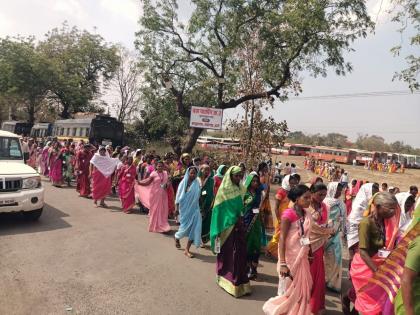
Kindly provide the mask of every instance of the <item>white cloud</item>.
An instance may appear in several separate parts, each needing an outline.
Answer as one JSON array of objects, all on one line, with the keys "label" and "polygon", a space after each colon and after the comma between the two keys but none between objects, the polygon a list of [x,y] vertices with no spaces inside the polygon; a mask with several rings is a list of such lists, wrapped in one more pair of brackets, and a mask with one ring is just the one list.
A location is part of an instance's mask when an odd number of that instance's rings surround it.
[{"label": "white cloud", "polygon": [[127,19],[134,23],[137,23],[140,13],[140,5],[138,1],[134,0],[101,0],[100,5],[105,9],[113,14],[122,16],[122,17]]},{"label": "white cloud", "polygon": [[[53,10],[63,14],[64,15],[69,16],[76,17],[79,19],[84,19],[87,17],[86,12],[82,5],[81,5],[80,1],[76,0],[58,0],[50,2],[52,1],[47,2]],[[47,1],[43,1],[44,5]]]}]

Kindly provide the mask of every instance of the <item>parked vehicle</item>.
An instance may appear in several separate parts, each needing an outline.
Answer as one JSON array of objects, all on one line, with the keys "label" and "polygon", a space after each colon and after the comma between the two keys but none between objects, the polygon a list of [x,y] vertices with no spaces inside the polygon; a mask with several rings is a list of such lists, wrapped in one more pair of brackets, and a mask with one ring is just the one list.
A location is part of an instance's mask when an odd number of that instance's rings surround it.
[{"label": "parked vehicle", "polygon": [[23,155],[19,138],[19,135],[5,131],[0,131],[0,212],[22,212],[28,218],[32,220],[37,220],[42,214],[44,203],[44,189],[42,186],[40,175],[32,168],[24,163]]},{"label": "parked vehicle", "polygon": [[10,132],[19,135],[26,136],[30,135],[33,124],[27,122],[17,121],[6,121],[2,123],[2,130]]}]

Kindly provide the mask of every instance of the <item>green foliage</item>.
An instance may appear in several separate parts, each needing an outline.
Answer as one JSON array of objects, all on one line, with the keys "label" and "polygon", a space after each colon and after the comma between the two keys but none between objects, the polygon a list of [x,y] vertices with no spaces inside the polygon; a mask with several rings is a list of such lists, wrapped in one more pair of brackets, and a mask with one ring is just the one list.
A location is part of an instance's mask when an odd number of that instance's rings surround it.
[{"label": "green foliage", "polygon": [[[407,63],[407,67],[394,75],[394,79],[397,79],[406,82],[411,90],[412,91],[420,89],[420,84],[418,80],[418,76],[420,72],[420,53],[419,55],[420,47],[420,4],[418,0],[391,0],[394,5],[390,12],[392,16],[392,21],[397,23],[401,26],[398,31],[402,34],[406,31],[409,26],[412,26],[414,30],[414,34],[409,37],[409,43],[418,54],[411,54],[406,56],[405,59]],[[396,56],[400,55],[401,51],[401,44],[392,48],[391,52]]]},{"label": "green foliage", "polygon": [[68,119],[71,113],[95,111],[98,109],[91,102],[100,92],[100,86],[101,82],[108,83],[113,76],[118,66],[117,48],[105,42],[101,35],[89,33],[86,29],[82,31],[75,27],[69,28],[66,23],[60,29],[56,28],[46,34],[46,38],[40,43],[38,49],[48,58],[54,70],[54,74],[51,86],[51,90],[52,94],[50,98],[59,102],[62,110],[60,116]]},{"label": "green foliage", "polygon": [[[0,96],[5,100],[13,100],[24,107],[29,121],[33,123],[35,113],[46,96],[50,87],[53,70],[48,59],[35,48],[34,38],[26,38],[18,37],[13,39],[7,38],[0,40]],[[14,104],[9,103],[10,106]]]},{"label": "green foliage", "polygon": [[[313,75],[325,76],[328,68],[333,68],[338,75],[343,75],[352,69],[351,65],[344,60],[343,53],[351,50],[350,45],[357,37],[365,37],[372,25],[363,0],[310,0],[306,1],[294,0],[289,1],[275,0],[192,0],[192,16],[185,24],[179,21],[177,0],[144,0],[140,31],[137,34],[136,46],[140,53],[140,63],[145,75],[144,87],[160,95],[170,95],[175,112],[188,120],[191,106],[195,105],[208,107],[212,106],[223,109],[233,108],[248,101],[274,97],[285,100],[290,92],[300,93],[300,73],[304,71]],[[262,82],[262,91],[241,90],[241,69],[243,61],[239,53],[250,45],[257,45],[259,49],[256,57],[260,65],[259,75]],[[183,148],[184,151],[191,151],[201,131],[193,128]],[[145,103],[153,103],[145,98]],[[253,41],[256,35],[259,41]]]}]

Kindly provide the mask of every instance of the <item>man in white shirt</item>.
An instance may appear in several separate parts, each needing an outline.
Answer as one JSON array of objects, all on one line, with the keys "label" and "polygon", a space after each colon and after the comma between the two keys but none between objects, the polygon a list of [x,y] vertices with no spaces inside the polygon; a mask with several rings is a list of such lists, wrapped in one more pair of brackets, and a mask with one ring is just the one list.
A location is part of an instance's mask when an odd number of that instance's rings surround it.
[{"label": "man in white shirt", "polygon": [[21,140],[22,151],[24,158],[24,162],[26,163],[29,158],[29,145],[26,137],[22,139]]},{"label": "man in white shirt", "polygon": [[344,172],[340,179],[340,183],[342,184],[344,188],[343,189],[347,188],[348,186],[349,179],[348,174],[347,172]]}]

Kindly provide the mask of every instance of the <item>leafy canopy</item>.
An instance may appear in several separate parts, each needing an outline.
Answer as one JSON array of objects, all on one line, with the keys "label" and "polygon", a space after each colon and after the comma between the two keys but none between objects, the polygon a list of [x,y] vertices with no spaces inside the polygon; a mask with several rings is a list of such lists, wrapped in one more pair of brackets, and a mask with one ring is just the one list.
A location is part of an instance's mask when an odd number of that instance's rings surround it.
[{"label": "leafy canopy", "polygon": [[[160,94],[170,94],[177,113],[188,118],[191,105],[210,106],[224,109],[233,108],[249,100],[276,97],[285,100],[289,92],[300,92],[300,74],[304,72],[317,76],[325,76],[329,67],[333,68],[338,75],[343,75],[352,69],[351,65],[344,60],[343,53],[351,50],[350,44],[358,37],[365,37],[372,26],[363,0],[288,0],[191,0],[192,14],[184,24],[180,18],[177,0],[143,0],[143,14],[140,20],[141,26],[136,36],[136,46],[140,53],[140,63],[144,71],[145,78],[144,89],[168,91]],[[240,71],[243,61],[238,53],[249,45],[259,45],[257,58],[261,67],[260,75],[263,82],[263,90],[259,92],[240,90]],[[190,138],[186,144],[195,143],[194,139],[200,132],[190,131]],[[256,32],[258,41],[251,41]]]}]

